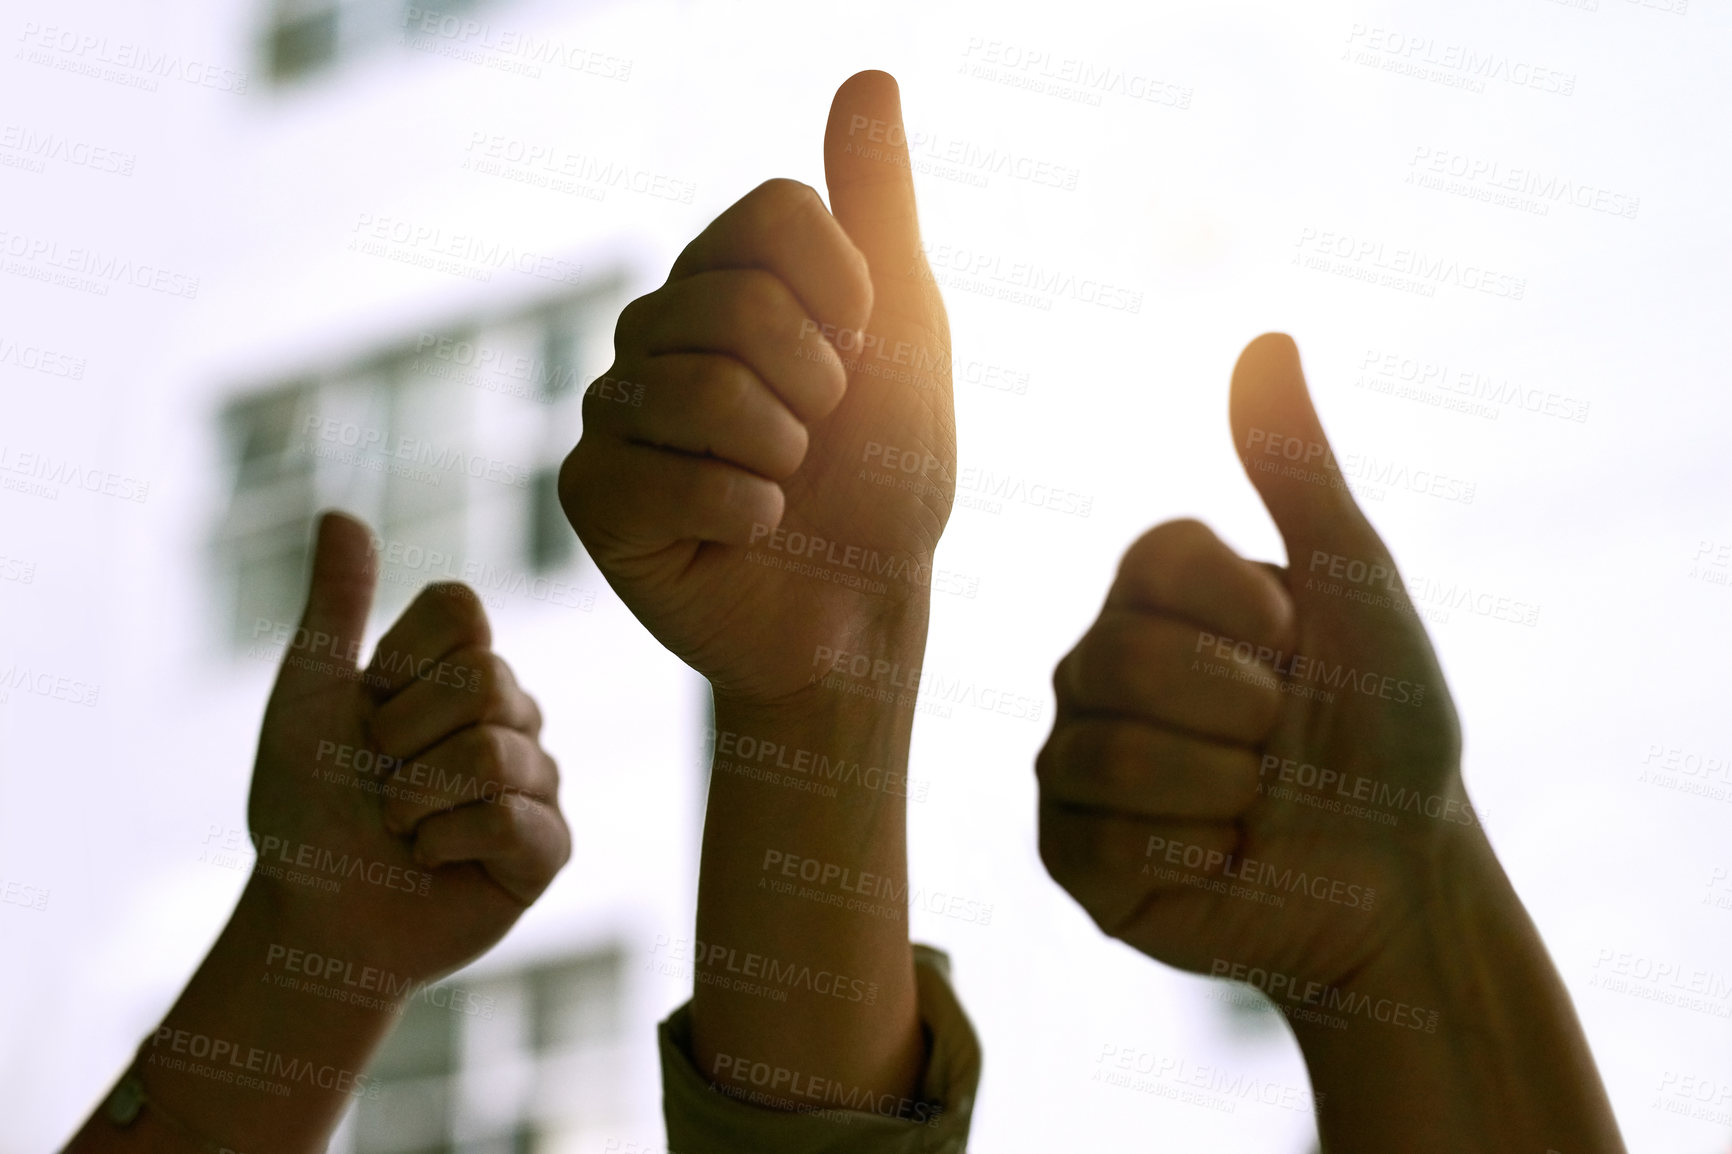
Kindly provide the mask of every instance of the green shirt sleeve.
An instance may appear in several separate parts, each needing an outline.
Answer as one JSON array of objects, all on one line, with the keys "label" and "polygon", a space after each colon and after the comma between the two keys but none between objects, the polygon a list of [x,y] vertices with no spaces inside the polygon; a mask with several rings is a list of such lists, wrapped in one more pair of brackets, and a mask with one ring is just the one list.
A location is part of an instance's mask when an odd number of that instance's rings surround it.
[{"label": "green shirt sleeve", "polygon": [[[671,1154],[963,1154],[982,1065],[978,1038],[949,983],[949,957],[935,948],[914,945],[919,1010],[928,1046],[928,1059],[919,1101],[860,1099],[845,1107],[849,1091],[831,1084],[793,1093],[786,1082],[773,1088],[774,1072],[764,1067],[760,1086],[753,1079],[758,1070],[748,1069],[715,1087],[699,1072],[691,1055],[690,1002],[677,1009],[658,1028],[663,1081],[663,1105]],[[811,1102],[810,1110],[792,1111],[751,1104],[754,1096]]]}]

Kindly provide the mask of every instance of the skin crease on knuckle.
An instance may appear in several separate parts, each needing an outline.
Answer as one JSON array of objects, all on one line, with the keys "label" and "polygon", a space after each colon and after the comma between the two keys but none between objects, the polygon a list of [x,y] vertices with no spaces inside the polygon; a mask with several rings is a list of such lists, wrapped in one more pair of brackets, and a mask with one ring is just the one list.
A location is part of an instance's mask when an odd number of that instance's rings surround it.
[{"label": "skin crease on knuckle", "polygon": [[742,370],[724,387],[733,395],[720,398],[714,405],[713,427],[734,429],[732,440],[743,450],[744,461],[730,461],[776,482],[784,481],[796,472],[804,460],[809,441],[807,428],[773,396],[765,396],[763,387]]},{"label": "skin crease on knuckle", "polygon": [[[764,194],[763,201],[757,207],[761,215],[752,223],[766,235],[772,230],[799,228],[799,217],[809,214],[815,218],[817,228],[831,231],[830,214],[817,190],[801,182],[780,178],[766,182],[758,191]],[[841,306],[844,316],[818,318],[843,327],[864,327],[870,315],[874,297],[869,266],[865,257],[846,237],[841,236],[842,248],[848,267],[832,270],[832,289],[842,286],[853,290]]]},{"label": "skin crease on knuckle", "polygon": [[497,867],[509,881],[508,892],[526,905],[532,904],[570,857],[571,850],[568,826],[558,814],[537,805],[502,812],[496,819],[489,839],[509,851],[501,855]]},{"label": "skin crease on knuckle", "polygon": [[792,419],[784,419],[779,422],[781,429],[776,435],[775,448],[775,458],[769,474],[770,479],[780,482],[786,481],[794,475],[804,463],[810,444],[810,433],[804,424]]},{"label": "skin crease on knuckle", "polygon": [[[782,405],[748,367],[730,357],[706,357],[697,373],[703,424],[708,431],[705,453],[716,455],[716,445],[725,440],[746,450],[745,456],[760,463],[771,476],[793,469],[804,452],[803,426],[776,411]],[[798,455],[789,467],[791,426],[799,431]]]},{"label": "skin crease on knuckle", "polygon": [[751,416],[756,382],[749,368],[731,358],[718,356],[704,358],[698,373],[699,389],[704,398],[703,407],[707,421],[717,425],[734,423]]},{"label": "skin crease on knuckle", "polygon": [[452,722],[461,722],[465,726],[509,724],[515,713],[514,704],[518,692],[508,666],[504,659],[490,649],[467,647],[451,652],[441,660],[453,669],[463,671],[461,683],[437,685],[440,707]]},{"label": "skin crease on knuckle", "polygon": [[484,724],[503,725],[513,722],[519,713],[519,693],[509,667],[503,658],[489,651],[480,662],[481,676],[479,721]]},{"label": "skin crease on knuckle", "polygon": [[699,471],[692,479],[693,507],[712,511],[715,516],[730,524],[744,520],[751,520],[762,503],[758,494],[754,490],[754,483],[781,492],[772,482],[752,477],[744,471],[728,466],[718,466]]},{"label": "skin crease on knuckle", "polygon": [[507,783],[510,777],[509,771],[513,746],[508,729],[493,723],[484,723],[474,727],[469,731],[465,744],[465,762],[478,782]]},{"label": "skin crease on knuckle", "polygon": [[[741,279],[737,290],[726,297],[725,310],[729,330],[740,334],[747,347],[781,359],[798,349],[804,312],[791,290],[774,274],[760,270],[752,270]],[[778,367],[773,363],[764,365],[765,370]]]}]

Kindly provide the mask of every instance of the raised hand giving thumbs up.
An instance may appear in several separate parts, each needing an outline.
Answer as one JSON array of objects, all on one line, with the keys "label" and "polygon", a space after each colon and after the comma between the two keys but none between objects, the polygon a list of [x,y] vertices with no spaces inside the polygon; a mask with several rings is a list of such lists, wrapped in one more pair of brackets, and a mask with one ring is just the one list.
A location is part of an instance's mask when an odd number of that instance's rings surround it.
[{"label": "raised hand giving thumbs up", "polygon": [[257,862],[231,918],[188,985],[106,1100],[67,1147],[78,1154],[145,1149],[233,1149],[262,1152],[323,1151],[343,1112],[359,1097],[379,1095],[367,1064],[407,1004],[435,981],[492,947],[539,896],[569,857],[569,834],[557,801],[557,769],[537,741],[541,714],[491,649],[488,624],[475,594],[460,585],[431,585],[388,630],[364,671],[358,663],[378,571],[366,526],[334,512],[320,521],[305,612],[298,624],[279,630],[287,649],[262,725],[247,814]]},{"label": "raised hand giving thumbs up", "polygon": [[[956,448],[947,316],[922,251],[897,83],[884,72],[860,72],[837,90],[823,135],[829,206],[809,186],[769,180],[725,211],[682,252],[664,285],[627,307],[617,327],[615,364],[586,397],[584,435],[562,469],[561,497],[570,520],[608,581],[653,635],[710,681],[715,703],[716,754],[706,815],[696,934],[705,956],[767,958],[794,971],[848,976],[871,1000],[800,988],[778,1002],[739,993],[728,975],[697,972],[691,1014],[668,1027],[687,1039],[663,1048],[671,1145],[711,1148],[733,1122],[700,1122],[719,1098],[706,1084],[790,1113],[842,1101],[898,1124],[939,1111],[915,1099],[928,1063],[914,953],[908,940],[904,795],[851,783],[831,797],[805,789],[798,773],[765,772],[733,755],[743,744],[791,767],[821,752],[903,779],[928,621],[932,559],[953,503]],[[769,885],[768,864],[806,861],[894,896],[863,914],[837,894],[807,902]],[[736,1070],[785,1070],[775,1094],[734,1080]],[[813,1133],[789,1134],[794,1147],[815,1149]],[[967,1131],[953,1096],[946,1118]],[[642,396],[641,405],[609,402],[610,395]],[[813,1085],[840,1095],[813,1102]]]},{"label": "raised hand giving thumbs up", "polygon": [[1615,1127],[1568,999],[1467,798],[1460,773],[1461,731],[1437,661],[1386,547],[1358,508],[1313,408],[1292,340],[1270,333],[1247,346],[1233,373],[1230,422],[1245,468],[1286,543],[1287,568],[1245,561],[1197,521],[1173,521],[1151,530],[1128,550],[1099,619],[1054,673],[1059,716],[1038,761],[1042,860],[1105,932],[1175,967],[1252,983],[1282,1009],[1308,1057],[1326,1150],[1620,1150]]}]

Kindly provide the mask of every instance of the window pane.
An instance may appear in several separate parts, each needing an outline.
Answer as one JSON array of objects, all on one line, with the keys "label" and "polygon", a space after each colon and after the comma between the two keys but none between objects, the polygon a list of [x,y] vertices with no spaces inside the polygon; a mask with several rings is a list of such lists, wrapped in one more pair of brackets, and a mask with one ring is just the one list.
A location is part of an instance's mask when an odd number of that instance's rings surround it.
[{"label": "window pane", "polygon": [[273,79],[280,81],[290,79],[324,66],[336,57],[338,22],[337,10],[333,7],[304,16],[282,19],[271,29],[268,46],[268,62]]},{"label": "window pane", "polygon": [[540,970],[532,981],[533,1044],[538,1053],[575,1046],[616,1045],[620,1029],[619,1018],[621,954],[610,952],[577,959],[564,965]]},{"label": "window pane", "polygon": [[398,1024],[375,1059],[370,1071],[378,1078],[395,1080],[450,1074],[455,1067],[457,1017],[447,1009],[433,1004],[434,1000],[417,997],[410,1001]]},{"label": "window pane", "polygon": [[251,644],[257,621],[288,622],[295,620],[304,589],[312,517],[316,503],[315,461],[306,453],[297,431],[317,386],[310,382],[298,382],[263,395],[244,398],[225,413],[224,424],[234,472],[234,492],[215,541],[221,564],[220,584],[233,607],[226,630],[237,648]]},{"label": "window pane", "polygon": [[581,349],[576,327],[569,316],[555,315],[550,321],[545,331],[542,372],[538,374],[543,401],[556,399],[579,390],[578,375],[581,371]]},{"label": "window pane", "polygon": [[545,572],[563,568],[576,553],[577,540],[560,503],[557,490],[558,466],[550,466],[539,469],[531,481],[530,498],[532,504],[530,525],[529,560],[536,571]]}]

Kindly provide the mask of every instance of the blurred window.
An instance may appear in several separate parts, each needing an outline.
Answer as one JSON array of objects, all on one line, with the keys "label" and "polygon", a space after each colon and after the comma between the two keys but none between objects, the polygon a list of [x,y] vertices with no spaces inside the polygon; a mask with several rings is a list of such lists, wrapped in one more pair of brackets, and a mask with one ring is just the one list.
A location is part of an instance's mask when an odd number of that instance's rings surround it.
[{"label": "blurred window", "polygon": [[412,35],[417,28],[439,26],[440,18],[465,13],[482,5],[481,0],[271,0],[263,47],[269,74],[281,84],[313,73],[393,39]]},{"label": "blurred window", "polygon": [[416,995],[368,1072],[369,1084],[331,1149],[342,1154],[542,1154],[596,1148],[602,1135],[617,1132],[627,1088],[620,1083],[628,1052],[621,1007],[624,996],[624,949],[611,947],[468,982],[460,977]]},{"label": "blurred window", "polygon": [[221,420],[234,485],[214,540],[217,581],[227,601],[230,638],[238,650],[263,640],[281,624],[295,622],[302,597],[314,518],[324,508],[342,508],[370,524],[384,549],[376,613],[395,613],[429,581],[464,580],[494,604],[502,597],[571,607],[579,597],[568,580],[551,587],[545,577],[571,577],[583,554],[557,499],[558,468],[580,434],[583,385],[600,370],[623,279],[616,275],[597,286],[480,322],[433,326],[328,372],[296,375],[231,401]]}]

